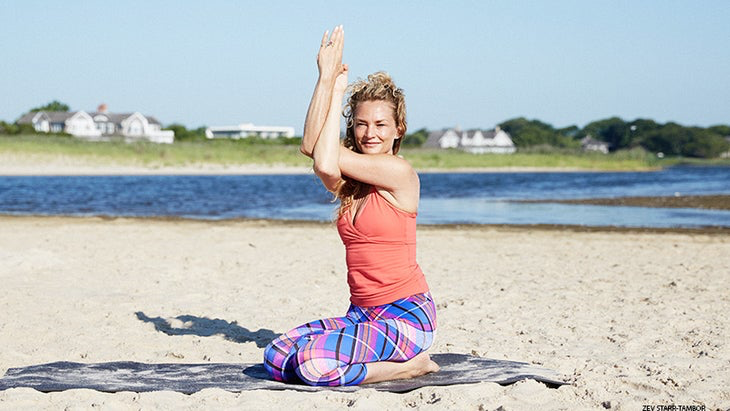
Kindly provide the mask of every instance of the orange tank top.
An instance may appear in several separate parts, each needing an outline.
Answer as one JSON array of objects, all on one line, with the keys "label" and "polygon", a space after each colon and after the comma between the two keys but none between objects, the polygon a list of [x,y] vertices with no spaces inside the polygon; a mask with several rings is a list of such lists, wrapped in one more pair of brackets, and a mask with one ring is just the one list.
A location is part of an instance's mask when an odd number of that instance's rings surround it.
[{"label": "orange tank top", "polygon": [[356,305],[366,307],[387,304],[399,299],[430,291],[424,275],[416,261],[416,213],[409,213],[397,208],[389,202],[373,188],[367,196],[353,225],[352,211],[348,210],[337,221],[338,232],[346,248],[346,259],[348,270],[348,282],[351,296],[350,301]]}]

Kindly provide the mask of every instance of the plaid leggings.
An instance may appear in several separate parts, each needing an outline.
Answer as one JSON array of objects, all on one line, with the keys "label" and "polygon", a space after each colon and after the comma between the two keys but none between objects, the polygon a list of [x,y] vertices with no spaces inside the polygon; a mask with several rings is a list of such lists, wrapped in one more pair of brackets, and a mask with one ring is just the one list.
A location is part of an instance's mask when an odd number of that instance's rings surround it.
[{"label": "plaid leggings", "polygon": [[432,344],[436,325],[435,307],[429,292],[401,299],[389,304],[371,307],[350,306],[346,316],[317,320],[298,327],[280,336],[269,344],[264,351],[264,366],[273,379],[287,382],[302,381],[309,385],[335,386],[360,384],[367,375],[366,363],[380,361],[404,362],[429,348]]}]

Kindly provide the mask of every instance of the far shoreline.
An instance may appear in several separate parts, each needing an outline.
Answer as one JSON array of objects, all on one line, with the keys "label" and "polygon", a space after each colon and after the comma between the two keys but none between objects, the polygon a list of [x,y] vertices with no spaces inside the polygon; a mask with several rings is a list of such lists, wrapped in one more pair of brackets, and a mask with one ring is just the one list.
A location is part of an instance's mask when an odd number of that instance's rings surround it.
[{"label": "far shoreline", "polygon": [[[314,174],[311,166],[266,165],[256,164],[227,165],[215,164],[198,164],[186,166],[158,166],[97,165],[75,164],[0,164],[0,177],[58,176],[167,176],[182,175],[186,176],[225,175],[291,175]],[[659,171],[663,168],[658,168],[639,170],[588,169],[573,167],[530,167],[520,166],[516,167],[506,166],[507,167],[443,168],[416,168],[417,173],[422,174],[493,173],[564,173],[571,172],[575,173],[624,172],[648,172]]]}]

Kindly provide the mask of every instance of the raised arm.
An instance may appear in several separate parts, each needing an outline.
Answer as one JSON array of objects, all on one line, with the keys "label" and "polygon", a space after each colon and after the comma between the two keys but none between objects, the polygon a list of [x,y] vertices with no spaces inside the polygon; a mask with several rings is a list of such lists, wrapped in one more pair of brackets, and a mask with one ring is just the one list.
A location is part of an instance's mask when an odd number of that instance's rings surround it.
[{"label": "raised arm", "polygon": [[307,156],[312,157],[314,146],[322,130],[331,103],[334,84],[337,76],[342,71],[342,57],[344,41],[344,31],[342,26],[338,26],[333,29],[331,36],[327,30],[323,35],[317,58],[319,77],[307,112],[300,151]]},{"label": "raised arm", "polygon": [[331,100],[324,125],[319,137],[316,142],[313,149],[314,169],[315,173],[321,180],[328,190],[334,191],[341,178],[340,164],[339,163],[341,146],[340,141],[340,122],[342,110],[342,103],[347,85],[348,66],[343,65],[342,70],[337,77],[333,88]]}]

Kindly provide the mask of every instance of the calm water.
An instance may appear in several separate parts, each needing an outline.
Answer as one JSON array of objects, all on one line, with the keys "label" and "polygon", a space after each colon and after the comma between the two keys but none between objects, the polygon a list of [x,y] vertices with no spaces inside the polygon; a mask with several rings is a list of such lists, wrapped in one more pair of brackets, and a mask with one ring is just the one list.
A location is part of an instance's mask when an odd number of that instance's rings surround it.
[{"label": "calm water", "polygon": [[[705,194],[730,194],[730,167],[676,167],[656,172],[630,173],[495,173],[421,174],[422,194],[418,222],[426,224],[462,223],[493,224],[559,224],[672,227],[730,226],[730,211],[577,205],[549,203],[519,203],[511,200],[534,199],[554,199]],[[314,175],[277,175],[273,176],[89,176],[67,177],[0,177],[0,214],[15,214],[135,216],[176,216],[200,219],[254,218],[330,220],[336,206]]]}]

